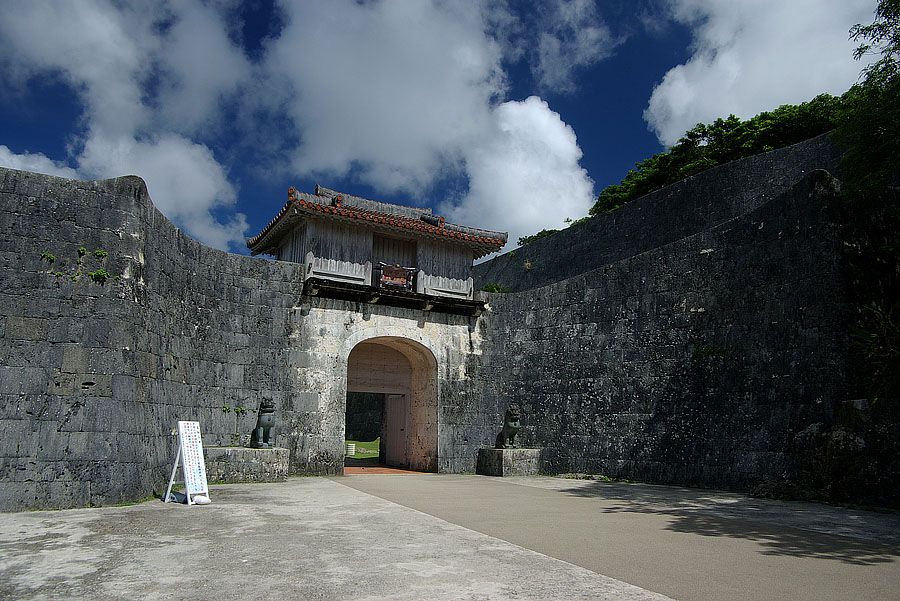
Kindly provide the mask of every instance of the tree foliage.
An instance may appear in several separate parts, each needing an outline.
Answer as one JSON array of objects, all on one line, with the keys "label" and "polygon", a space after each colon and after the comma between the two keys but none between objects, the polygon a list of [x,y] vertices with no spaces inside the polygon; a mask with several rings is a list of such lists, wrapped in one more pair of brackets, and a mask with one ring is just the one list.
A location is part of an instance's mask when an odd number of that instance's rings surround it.
[{"label": "tree foliage", "polygon": [[842,100],[827,94],[823,94],[801,105],[784,105],[773,111],[765,112],[745,121],[731,114],[727,119],[719,118],[711,124],[698,124],[690,130],[669,150],[639,162],[619,184],[610,185],[601,192],[597,201],[590,211],[591,215],[611,211],[632,200],[715,166],[799,142],[834,129],[838,122]]},{"label": "tree foliage", "polygon": [[872,399],[887,398],[900,399],[900,255],[900,191],[895,187],[900,181],[900,0],[878,0],[873,24],[854,26],[849,37],[860,44],[853,54],[858,59],[868,55],[879,55],[878,60],[862,70],[860,82],[845,94],[841,123],[834,138],[847,149],[841,163],[848,206],[848,230],[854,241],[849,259],[851,290],[860,309],[853,339],[857,354],[857,376],[865,393]]},{"label": "tree foliage", "polygon": [[[879,60],[862,70],[862,81],[840,97],[823,94],[801,105],[785,105],[743,121],[734,115],[717,119],[711,124],[698,124],[668,150],[636,163],[621,182],[605,187],[590,211],[591,215],[609,212],[637,198],[715,166],[800,142],[834,130],[834,139],[844,147],[845,153],[841,166],[850,199],[874,199],[891,183],[897,181],[900,150],[900,0],[878,0],[873,24],[854,26],[850,31],[850,38],[860,43],[853,54],[856,59],[877,53]],[[521,237],[518,244],[523,245],[557,231],[544,230],[534,235]]]},{"label": "tree foliage", "polygon": [[880,59],[862,70],[863,81],[845,93],[841,124],[836,133],[836,139],[847,149],[842,164],[851,199],[858,202],[872,201],[897,177],[900,152],[900,43],[900,0],[880,0],[876,9],[874,22],[868,26],[856,25],[850,31],[851,39],[860,43],[853,55],[858,59],[871,54],[880,54]]}]

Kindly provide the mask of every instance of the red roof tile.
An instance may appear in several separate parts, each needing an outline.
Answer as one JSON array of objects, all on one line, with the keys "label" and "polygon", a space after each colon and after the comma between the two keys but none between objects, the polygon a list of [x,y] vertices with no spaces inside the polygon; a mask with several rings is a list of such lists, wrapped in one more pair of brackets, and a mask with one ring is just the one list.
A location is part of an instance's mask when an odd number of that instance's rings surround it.
[{"label": "red roof tile", "polygon": [[416,232],[423,236],[439,237],[474,247],[485,254],[498,250],[506,243],[508,234],[445,223],[444,217],[433,216],[428,212],[422,211],[433,224],[421,218],[417,219],[385,213],[345,204],[341,195],[330,197],[316,197],[331,200],[330,205],[296,197],[295,188],[290,188],[288,201],[271,222],[256,236],[247,239],[247,245],[254,254],[265,253],[277,243],[280,231],[295,220],[290,217],[304,215],[329,216],[344,220],[369,222],[395,229]]}]

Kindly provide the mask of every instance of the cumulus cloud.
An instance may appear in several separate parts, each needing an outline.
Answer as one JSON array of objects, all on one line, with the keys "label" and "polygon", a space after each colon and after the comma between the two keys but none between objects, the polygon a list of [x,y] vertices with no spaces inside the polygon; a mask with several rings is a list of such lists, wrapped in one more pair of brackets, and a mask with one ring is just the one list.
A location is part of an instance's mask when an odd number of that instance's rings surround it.
[{"label": "cumulus cloud", "polygon": [[[546,89],[572,90],[575,71],[601,59],[610,48],[611,38],[592,1],[560,0],[541,8],[540,18],[522,21],[523,12],[500,3],[423,1],[419,2],[335,0],[327,3],[282,1],[278,7],[278,24],[252,61],[234,40],[242,38],[234,1],[154,0],[140,3],[94,0],[59,2],[11,4],[0,23],[0,68],[21,85],[49,76],[67,82],[83,113],[65,161],[82,177],[99,178],[133,174],[144,177],[156,205],[180,227],[203,242],[225,249],[242,249],[245,215],[226,216],[238,199],[226,162],[252,153],[260,162],[252,168],[297,176],[363,182],[382,192],[406,194],[414,204],[433,205],[442,200],[450,218],[467,224],[511,231],[512,239],[584,214],[590,205],[593,183],[579,164],[581,154],[573,130],[540,98],[506,103],[507,82],[503,64],[523,58],[521,43],[531,42],[528,58]],[[5,148],[0,161],[75,175],[54,157],[15,154]],[[431,197],[438,184],[450,180],[461,190],[452,200]],[[243,149],[231,149],[216,133],[224,127]],[[519,51],[508,36],[518,37]]]},{"label": "cumulus cloud", "polygon": [[479,7],[473,3],[389,2],[361,4],[349,0],[324,3],[292,3],[284,6],[289,23],[280,38],[271,45],[267,66],[276,78],[289,84],[292,94],[285,107],[301,133],[301,143],[292,166],[301,173],[326,173],[339,178],[355,169],[362,180],[384,190],[419,193],[431,183],[436,173],[459,161],[458,150],[488,124],[490,101],[504,90],[499,48],[485,35]]},{"label": "cumulus cloud", "polygon": [[225,97],[238,93],[242,84],[250,80],[252,68],[250,63],[239,48],[234,45],[229,38],[222,15],[200,4],[184,3],[159,49],[160,62],[164,67],[159,93],[155,103],[159,112],[158,119],[180,133],[195,134],[215,124],[219,114],[219,105]]},{"label": "cumulus cloud", "polygon": [[470,184],[468,194],[457,203],[446,203],[441,207],[452,221],[510,232],[510,247],[515,247],[520,236],[533,234],[543,228],[562,228],[566,218],[584,216],[593,203],[593,182],[579,163],[582,153],[577,143],[575,132],[539,97],[530,97],[523,102],[504,102],[493,111],[491,126],[479,143],[466,151],[466,164]]},{"label": "cumulus cloud", "polygon": [[80,159],[79,169],[84,172],[95,173],[138,174],[145,179],[150,195],[157,207],[176,224],[190,224],[189,233],[203,243],[226,250],[231,242],[243,241],[243,234],[247,227],[245,215],[238,213],[223,223],[212,214],[213,209],[233,206],[237,197],[225,171],[206,146],[194,143],[176,134],[168,133],[142,143],[129,136],[115,138],[93,135],[89,138]]},{"label": "cumulus cloud", "polygon": [[[565,218],[585,215],[592,202],[592,182],[579,164],[581,153],[574,133],[546,103],[535,96],[522,102],[498,102],[504,90],[501,44],[486,32],[498,18],[473,3],[358,3],[344,2],[291,4],[285,7],[290,22],[282,36],[269,47],[267,67],[273,77],[290,83],[291,96],[286,99],[286,109],[301,135],[293,166],[300,173],[339,178],[350,173],[379,189],[424,196],[435,179],[454,172],[468,182],[468,190],[440,207],[453,222],[511,231],[511,239],[550,227],[561,227]],[[584,7],[578,2],[563,3],[561,20],[572,34]]]},{"label": "cumulus cloud", "polygon": [[[234,89],[247,72],[247,63],[227,38],[221,16],[201,2],[115,3],[101,0],[81,2],[14,3],[6,8],[0,26],[0,45],[8,49],[5,62],[11,75],[19,82],[45,77],[62,77],[81,101],[85,123],[75,146],[79,177],[105,178],[131,173],[144,176],[155,202],[171,220],[203,242],[225,249],[243,246],[243,214],[222,222],[212,213],[216,207],[233,205],[236,193],[209,148],[180,137],[178,131],[193,132],[216,117],[216,104],[221,95]],[[7,164],[26,161],[29,155],[2,157]]]},{"label": "cumulus cloud", "polygon": [[644,116],[650,128],[665,145],[674,144],[684,132],[697,124],[734,114],[745,119],[787,103],[804,102],[823,92],[839,95],[855,83],[862,65],[852,59],[853,44],[848,39],[848,30],[854,23],[871,21],[873,6],[872,0],[849,0],[822,5],[821,0],[739,0],[732,2],[713,0],[676,0],[672,6],[672,17],[693,29],[693,54],[687,62],[670,70],[654,90]]},{"label": "cumulus cloud", "polygon": [[77,178],[77,172],[63,163],[58,161],[54,161],[41,153],[31,153],[15,154],[6,145],[0,145],[0,165],[14,169],[64,177],[69,178]]}]

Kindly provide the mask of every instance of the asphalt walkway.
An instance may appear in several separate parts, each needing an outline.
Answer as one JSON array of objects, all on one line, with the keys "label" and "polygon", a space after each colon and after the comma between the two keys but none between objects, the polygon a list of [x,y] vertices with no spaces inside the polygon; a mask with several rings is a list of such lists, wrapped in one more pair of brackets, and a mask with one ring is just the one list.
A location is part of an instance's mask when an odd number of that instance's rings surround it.
[{"label": "asphalt walkway", "polygon": [[190,507],[153,501],[128,507],[0,514],[0,599],[42,600],[183,599],[206,600],[270,599],[512,600],[588,599],[636,601],[711,599],[818,599],[900,600],[900,516],[747,499],[734,495],[658,487],[538,478],[502,479],[478,476],[420,475],[366,475],[325,478],[293,478],[282,484],[211,486],[212,505]]}]

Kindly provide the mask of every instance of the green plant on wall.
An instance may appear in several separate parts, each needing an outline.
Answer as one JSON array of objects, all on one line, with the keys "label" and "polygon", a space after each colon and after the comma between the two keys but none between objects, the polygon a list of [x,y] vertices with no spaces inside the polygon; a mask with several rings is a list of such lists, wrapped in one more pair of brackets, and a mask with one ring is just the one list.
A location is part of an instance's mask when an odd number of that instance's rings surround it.
[{"label": "green plant on wall", "polygon": [[243,439],[239,429],[240,417],[249,410],[243,406],[235,406],[223,405],[222,411],[227,414],[233,411],[235,415],[234,433],[230,434],[230,446],[241,446]]},{"label": "green plant on wall", "polygon": [[479,290],[491,293],[509,293],[511,290],[503,288],[498,284],[487,284]]},{"label": "green plant on wall", "polygon": [[701,340],[697,340],[694,342],[695,348],[694,346],[693,356],[695,359],[708,358],[726,355],[726,350],[722,348],[710,345],[705,345]]},{"label": "green plant on wall", "polygon": [[103,284],[111,275],[106,271],[101,269],[93,272],[89,272],[88,275],[92,280],[98,283]]},{"label": "green plant on wall", "polygon": [[[77,258],[75,261],[75,268],[74,272],[67,274],[61,270],[54,273],[55,277],[59,278],[68,275],[73,282],[76,282],[82,274],[81,267],[84,263],[85,258],[89,253],[88,249],[82,246],[77,249]],[[94,282],[103,285],[112,275],[104,269],[98,269],[87,273],[88,277]],[[47,264],[53,264],[57,257],[53,254],[49,252],[41,252],[40,259],[49,263]],[[109,254],[104,250],[97,249],[90,253],[97,259],[102,260],[106,258]],[[115,282],[121,279],[118,275],[114,277]]]}]

